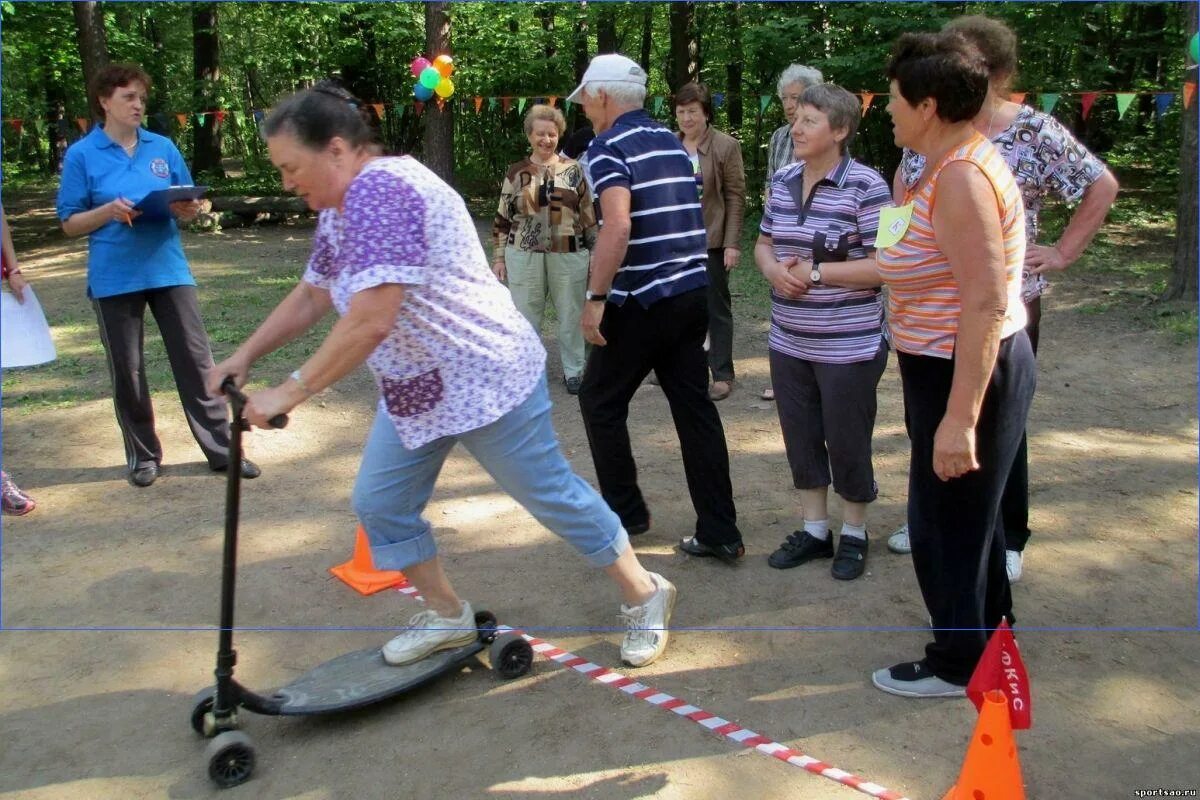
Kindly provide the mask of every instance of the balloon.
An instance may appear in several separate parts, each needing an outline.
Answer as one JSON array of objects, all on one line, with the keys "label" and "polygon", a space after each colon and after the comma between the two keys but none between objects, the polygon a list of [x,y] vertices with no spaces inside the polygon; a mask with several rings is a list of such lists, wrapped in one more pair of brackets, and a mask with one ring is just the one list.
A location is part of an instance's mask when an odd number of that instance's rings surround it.
[{"label": "balloon", "polygon": [[453,93],[455,88],[453,82],[448,78],[443,78],[437,85],[434,90],[439,97],[446,98],[450,97]]},{"label": "balloon", "polygon": [[427,68],[431,66],[431,64],[427,59],[422,56],[418,56],[411,62],[410,69],[414,78],[419,78],[422,72]]},{"label": "balloon", "polygon": [[433,90],[426,86],[418,82],[414,88],[413,93],[416,99],[423,102],[429,100],[433,95]]},{"label": "balloon", "polygon": [[1200,63],[1200,32],[1192,36],[1189,43],[1189,53],[1193,62]]},{"label": "balloon", "polygon": [[453,59],[447,55],[439,55],[434,60],[433,65],[438,71],[441,76],[448,79],[454,70]]},{"label": "balloon", "polygon": [[431,66],[425,68],[421,73],[419,77],[419,82],[424,86],[430,89],[434,89],[443,78],[436,68]]}]

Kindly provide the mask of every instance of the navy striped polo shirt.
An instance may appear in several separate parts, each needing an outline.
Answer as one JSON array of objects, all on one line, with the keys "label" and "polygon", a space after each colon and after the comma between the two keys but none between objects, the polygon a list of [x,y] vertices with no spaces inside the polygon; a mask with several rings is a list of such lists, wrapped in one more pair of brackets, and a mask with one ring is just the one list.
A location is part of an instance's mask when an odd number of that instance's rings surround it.
[{"label": "navy striped polo shirt", "polygon": [[[892,202],[888,185],[878,173],[846,155],[828,175],[819,179],[808,200],[804,202],[805,162],[799,162],[780,169],[772,178],[770,196],[759,227],[763,235],[771,237],[775,259],[795,256],[804,261],[812,260],[814,242],[822,235],[831,251],[844,241],[844,252],[826,260],[832,262],[867,258],[874,249],[880,210]],[[830,286],[815,286],[798,299],[782,298],[772,290],[771,328],[768,337],[769,348],[789,356],[822,363],[854,363],[874,358],[879,350],[882,335],[882,307],[880,289],[853,289]]]},{"label": "navy striped polo shirt", "polygon": [[610,187],[624,187],[631,192],[631,232],[627,251],[609,292],[609,301],[621,306],[631,296],[646,308],[660,300],[707,286],[707,238],[692,163],[675,133],[651,118],[643,108],[619,115],[610,129],[594,137],[586,152],[591,183],[597,199]]}]

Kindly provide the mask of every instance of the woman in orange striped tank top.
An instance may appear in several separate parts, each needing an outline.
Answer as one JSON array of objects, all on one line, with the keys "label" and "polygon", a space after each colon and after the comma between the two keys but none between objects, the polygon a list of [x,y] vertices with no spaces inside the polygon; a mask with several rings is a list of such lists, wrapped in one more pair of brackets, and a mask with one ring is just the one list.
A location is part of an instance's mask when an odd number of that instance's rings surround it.
[{"label": "woman in orange striped tank top", "polygon": [[914,568],[934,627],[934,641],[926,647],[925,657],[874,672],[873,683],[885,692],[912,697],[962,696],[990,633],[1005,616],[1012,617],[1011,594],[1005,570],[1004,542],[994,534],[1002,489],[1019,444],[1034,389],[1035,373],[1020,294],[1025,245],[1024,212],[1018,187],[1002,156],[971,125],[988,92],[988,70],[981,54],[959,33],[906,34],[897,41],[888,69],[891,113],[896,144],[925,156],[926,169],[903,199],[911,213],[897,243],[877,250],[880,274],[889,287],[889,322],[901,372],[911,449],[908,514]]}]

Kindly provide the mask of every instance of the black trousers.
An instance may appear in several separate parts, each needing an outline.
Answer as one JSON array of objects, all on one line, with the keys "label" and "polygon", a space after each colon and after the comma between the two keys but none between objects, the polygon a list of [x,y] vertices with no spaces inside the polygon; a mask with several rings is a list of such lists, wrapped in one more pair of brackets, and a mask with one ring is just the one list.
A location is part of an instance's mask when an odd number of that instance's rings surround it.
[{"label": "black trousers", "polygon": [[627,526],[648,522],[649,512],[637,482],[637,469],[632,452],[627,423],[630,400],[652,368],[656,372],[667,399],[681,447],[687,485],[697,517],[695,534],[702,543],[713,545],[741,542],[732,495],[727,447],[721,419],[707,392],[707,358],[702,346],[708,326],[707,290],[702,288],[654,303],[648,310],[631,297],[621,306],[607,304],[600,330],[608,344],[591,349],[582,379],[580,407],[603,498]]},{"label": "black trousers", "polygon": [[735,377],[733,358],[733,327],[731,297],[729,286],[729,275],[724,266],[724,248],[708,249],[707,271],[709,280],[708,290],[709,340],[708,362],[713,381],[733,381]]},{"label": "black trousers", "polygon": [[976,450],[981,469],[945,482],[934,474],[932,464],[934,435],[946,409],[955,366],[953,360],[899,353],[898,358],[902,378],[906,419],[911,445],[909,480],[908,519],[914,569],[934,627],[934,642],[926,646],[926,663],[937,676],[954,684],[967,684],[991,632],[1006,615],[1012,621],[1012,598],[1005,568],[1005,540],[996,534],[1000,498],[1024,428],[1036,381],[1035,363],[1027,335],[1022,330],[1002,341],[976,427]]},{"label": "black trousers", "polygon": [[[1017,453],[1002,495],[999,535],[1004,537],[1006,549],[1023,551],[1031,535],[1029,524],[1029,479],[1027,433],[1023,432]],[[1030,342],[1035,359],[1037,354],[1040,328],[1041,302],[1040,296],[1025,304],[1028,320],[1025,330]]]},{"label": "black trousers", "polygon": [[160,330],[176,385],[190,429],[211,467],[222,467],[228,463],[229,429],[224,399],[209,397],[205,387],[205,372],[214,365],[209,340],[200,315],[195,286],[172,286],[95,299],[93,304],[112,379],[116,418],[123,437],[128,469],[132,470],[163,461],[162,447],[155,430],[153,409],[144,367],[145,311],[149,308]]}]

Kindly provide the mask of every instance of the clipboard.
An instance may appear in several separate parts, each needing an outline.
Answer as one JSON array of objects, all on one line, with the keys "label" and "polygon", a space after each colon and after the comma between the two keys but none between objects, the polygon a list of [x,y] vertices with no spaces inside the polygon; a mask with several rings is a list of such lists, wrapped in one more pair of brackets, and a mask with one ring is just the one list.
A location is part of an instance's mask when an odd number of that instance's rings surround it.
[{"label": "clipboard", "polygon": [[173,218],[169,206],[174,202],[202,199],[210,187],[187,185],[185,186],[174,186],[150,192],[135,204],[134,208],[142,213],[141,219],[159,221]]}]

